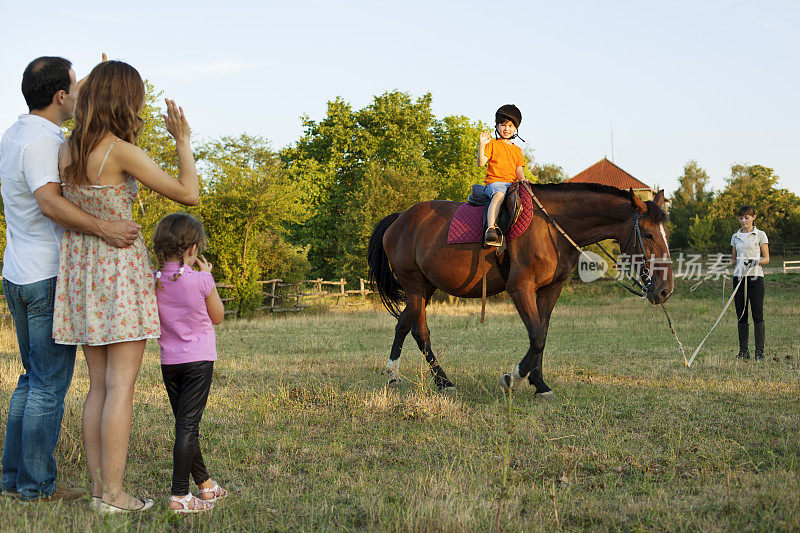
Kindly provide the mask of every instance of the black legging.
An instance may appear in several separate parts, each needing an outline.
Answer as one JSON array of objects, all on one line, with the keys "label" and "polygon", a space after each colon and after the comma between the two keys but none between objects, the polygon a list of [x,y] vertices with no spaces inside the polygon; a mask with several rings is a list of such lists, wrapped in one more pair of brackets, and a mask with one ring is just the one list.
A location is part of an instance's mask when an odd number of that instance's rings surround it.
[{"label": "black legging", "polygon": [[199,425],[210,390],[213,368],[213,360],[171,365],[161,365],[162,374],[176,421],[175,426],[175,443],[173,453],[173,471],[171,495],[184,496],[189,492],[189,478],[190,472],[197,486],[209,479],[199,446]]},{"label": "black legging", "polygon": [[[752,315],[754,324],[764,323],[763,312],[763,306],[765,290],[764,277],[760,276],[755,278],[748,276],[735,295],[734,300],[739,324],[748,324],[748,314],[744,300],[745,284],[747,285],[747,298]],[[733,277],[734,288],[740,282],[741,278]]]}]

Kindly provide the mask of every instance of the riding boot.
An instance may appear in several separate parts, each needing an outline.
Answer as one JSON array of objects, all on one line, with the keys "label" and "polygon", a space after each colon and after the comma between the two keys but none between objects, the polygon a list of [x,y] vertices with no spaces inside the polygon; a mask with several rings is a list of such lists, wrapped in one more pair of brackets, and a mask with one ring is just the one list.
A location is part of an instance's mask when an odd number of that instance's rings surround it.
[{"label": "riding boot", "polygon": [[754,323],[755,350],[755,355],[754,353],[755,360],[763,360],[764,358],[765,327],[765,322]]},{"label": "riding boot", "polygon": [[750,354],[748,346],[749,334],[749,323],[737,323],[738,328],[739,350],[737,358],[742,359],[750,359]]}]

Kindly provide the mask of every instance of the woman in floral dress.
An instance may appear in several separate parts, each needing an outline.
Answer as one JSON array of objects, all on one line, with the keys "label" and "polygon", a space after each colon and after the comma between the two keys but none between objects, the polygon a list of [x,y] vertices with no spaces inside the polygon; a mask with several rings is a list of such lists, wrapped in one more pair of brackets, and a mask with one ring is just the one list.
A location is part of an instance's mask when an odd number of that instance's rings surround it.
[{"label": "woman in floral dress", "polygon": [[[142,236],[129,248],[114,248],[95,236],[66,231],[62,240],[60,263],[55,302],[53,336],[57,343],[82,345],[89,372],[90,388],[83,410],[83,429],[87,463],[92,483],[92,506],[103,513],[150,509],[152,501],[142,501],[127,494],[122,489],[131,425],[134,385],[139,370],[147,339],[160,337],[152,265]],[[186,205],[197,205],[199,198],[198,177],[189,142],[190,130],[182,109],[168,99],[165,121],[168,132],[175,138],[179,162],[179,179],[175,180],[158,167],[135,143],[143,125],[139,114],[144,107],[145,87],[137,70],[123,62],[109,61],[98,64],[88,76],[78,96],[73,133],[62,147],[59,158],[63,195],[86,212],[106,220],[132,219],[132,206],[136,200],[139,182],[170,199]]]}]

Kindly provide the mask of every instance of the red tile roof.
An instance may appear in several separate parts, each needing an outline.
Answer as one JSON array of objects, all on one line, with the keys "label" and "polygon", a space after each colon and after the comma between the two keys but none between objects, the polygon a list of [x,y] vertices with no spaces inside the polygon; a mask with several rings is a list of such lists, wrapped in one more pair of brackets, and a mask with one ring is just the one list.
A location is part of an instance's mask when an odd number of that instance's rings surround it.
[{"label": "red tile roof", "polygon": [[651,190],[651,188],[605,158],[566,181],[573,183],[594,183],[613,186],[622,189],[646,189]]}]

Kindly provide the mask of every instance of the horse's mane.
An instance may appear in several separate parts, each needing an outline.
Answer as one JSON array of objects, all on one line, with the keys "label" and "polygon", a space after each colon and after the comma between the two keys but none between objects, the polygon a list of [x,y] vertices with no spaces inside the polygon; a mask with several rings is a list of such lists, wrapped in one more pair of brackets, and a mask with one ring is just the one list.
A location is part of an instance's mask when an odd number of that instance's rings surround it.
[{"label": "horse's mane", "polygon": [[[629,191],[615,187],[601,184],[591,183],[551,183],[547,184],[531,184],[534,190],[570,192],[592,192],[612,195],[630,200],[630,195]],[[666,223],[669,215],[654,202],[649,200],[644,202],[647,207],[647,211],[641,218],[656,223]]]}]

